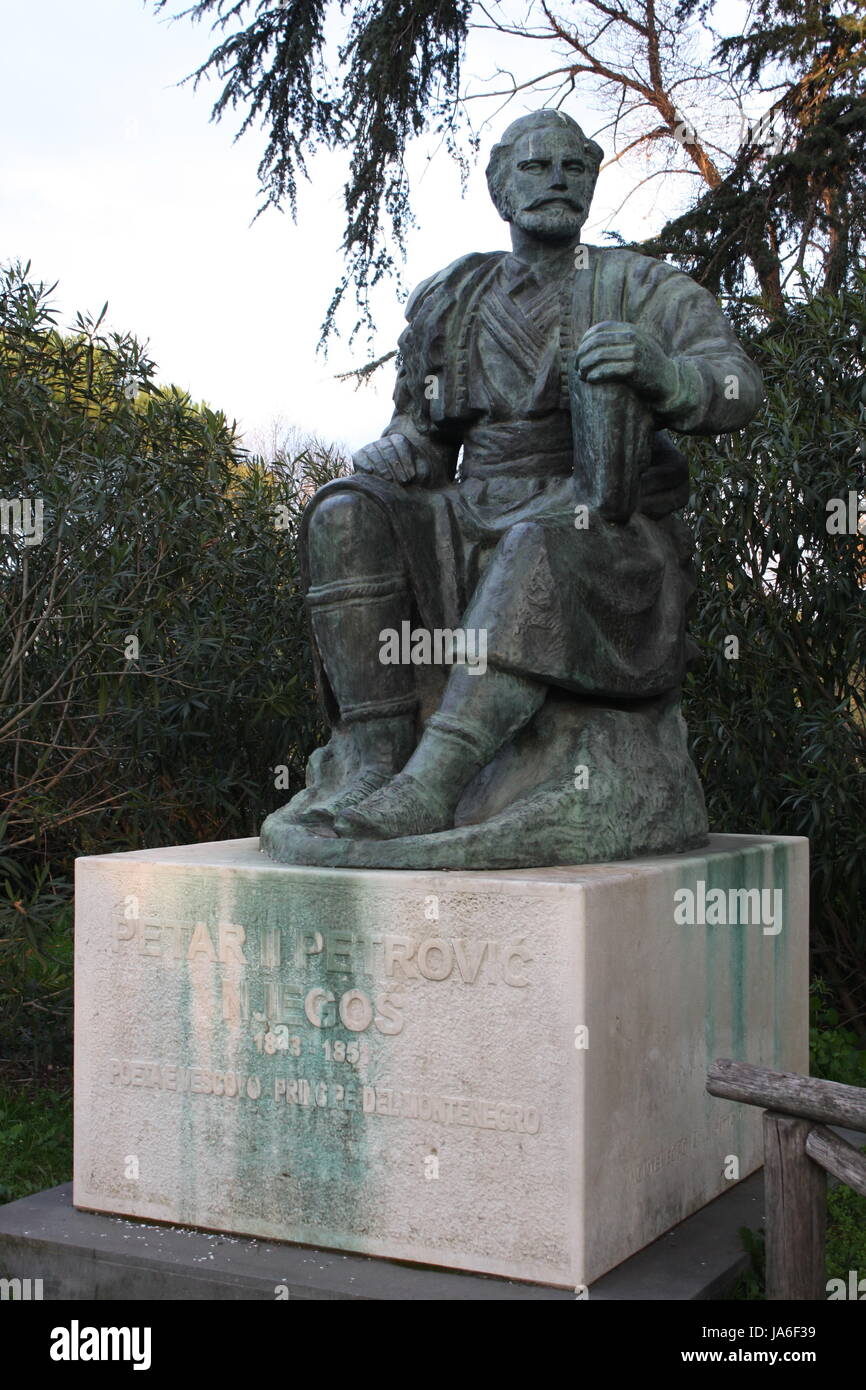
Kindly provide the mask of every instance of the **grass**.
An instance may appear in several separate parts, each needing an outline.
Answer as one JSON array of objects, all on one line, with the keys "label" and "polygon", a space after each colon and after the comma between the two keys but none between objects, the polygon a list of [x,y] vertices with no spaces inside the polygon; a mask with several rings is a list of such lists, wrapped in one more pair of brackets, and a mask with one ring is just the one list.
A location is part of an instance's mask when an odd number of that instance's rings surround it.
[{"label": "grass", "polygon": [[5,1203],[70,1180],[72,1175],[72,1075],[65,1069],[47,1068],[35,1076],[24,1074],[23,1067],[6,1064],[0,1070],[0,1203]]}]

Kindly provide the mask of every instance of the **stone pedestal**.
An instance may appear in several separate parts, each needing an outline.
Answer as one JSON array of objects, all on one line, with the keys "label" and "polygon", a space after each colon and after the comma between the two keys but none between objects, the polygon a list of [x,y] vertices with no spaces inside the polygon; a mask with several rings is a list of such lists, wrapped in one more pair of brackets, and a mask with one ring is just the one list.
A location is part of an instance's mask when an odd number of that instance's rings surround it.
[{"label": "stone pedestal", "polygon": [[700,852],[590,867],[476,872],[368,871],[291,867],[265,860],[255,839],[88,858],[76,864],[76,1140],[74,1202],[78,1207],[566,1286],[589,1284],[760,1165],[760,1113],[705,1095],[708,1062],[722,1056],[807,1072],[807,841],[725,835]]}]

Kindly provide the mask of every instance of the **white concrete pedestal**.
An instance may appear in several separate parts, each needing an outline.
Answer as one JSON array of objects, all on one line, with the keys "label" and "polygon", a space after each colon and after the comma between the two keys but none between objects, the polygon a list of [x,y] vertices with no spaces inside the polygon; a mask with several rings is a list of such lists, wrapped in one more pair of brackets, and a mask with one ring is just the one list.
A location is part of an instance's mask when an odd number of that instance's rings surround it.
[{"label": "white concrete pedestal", "polygon": [[760,1165],[760,1113],[706,1096],[706,1067],[717,1056],[808,1072],[807,841],[724,835],[704,851],[612,865],[469,873],[308,869],[271,863],[247,840],[79,859],[76,898],[76,1095],[75,1204],[83,1208],[570,1286],[588,1284]]}]

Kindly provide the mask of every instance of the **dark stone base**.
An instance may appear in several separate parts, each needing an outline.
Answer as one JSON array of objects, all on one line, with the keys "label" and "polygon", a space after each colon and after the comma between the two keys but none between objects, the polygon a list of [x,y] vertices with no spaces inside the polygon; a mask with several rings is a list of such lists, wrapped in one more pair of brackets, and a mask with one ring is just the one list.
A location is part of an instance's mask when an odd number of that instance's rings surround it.
[{"label": "dark stone base", "polygon": [[[71,1183],[0,1207],[0,1278],[42,1279],[44,1299],[115,1301],[277,1300],[478,1301],[574,1301],[575,1293],[566,1290],[255,1239],[152,1224],[77,1210],[71,1203]],[[747,1263],[738,1231],[742,1226],[759,1227],[764,1209],[761,1173],[744,1181],[590,1286],[589,1300],[652,1300],[673,1301],[723,1298]]]}]

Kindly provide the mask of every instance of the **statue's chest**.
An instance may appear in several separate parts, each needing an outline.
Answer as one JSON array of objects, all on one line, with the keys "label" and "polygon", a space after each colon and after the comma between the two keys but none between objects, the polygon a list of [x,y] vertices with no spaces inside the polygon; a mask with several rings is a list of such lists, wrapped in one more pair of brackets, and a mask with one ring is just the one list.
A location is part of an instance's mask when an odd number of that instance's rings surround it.
[{"label": "statue's chest", "polygon": [[495,279],[478,293],[465,316],[458,358],[461,366],[463,405],[474,414],[501,419],[530,418],[569,408],[568,376],[577,342],[592,322],[592,296],[570,278],[546,285],[528,283],[515,291]]}]

